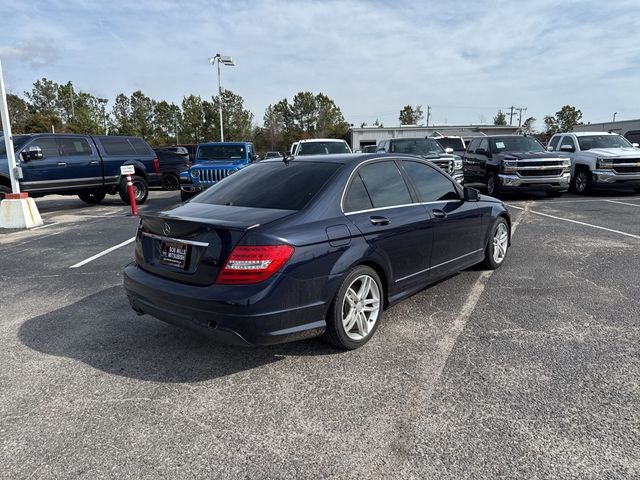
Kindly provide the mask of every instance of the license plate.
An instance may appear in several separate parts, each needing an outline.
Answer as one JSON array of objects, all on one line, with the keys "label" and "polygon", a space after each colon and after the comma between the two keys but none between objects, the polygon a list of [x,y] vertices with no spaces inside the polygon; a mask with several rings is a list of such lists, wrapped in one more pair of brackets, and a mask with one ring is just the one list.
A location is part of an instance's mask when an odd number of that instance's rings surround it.
[{"label": "license plate", "polygon": [[162,242],[161,244],[160,261],[161,263],[179,268],[185,268],[186,266],[188,254],[188,245],[186,244],[175,242]]}]

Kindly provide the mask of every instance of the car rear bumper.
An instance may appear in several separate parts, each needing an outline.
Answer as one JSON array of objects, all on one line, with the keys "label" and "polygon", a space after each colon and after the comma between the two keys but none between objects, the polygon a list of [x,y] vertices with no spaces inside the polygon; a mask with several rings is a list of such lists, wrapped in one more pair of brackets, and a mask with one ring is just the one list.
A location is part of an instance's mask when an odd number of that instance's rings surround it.
[{"label": "car rear bumper", "polygon": [[[273,299],[264,293],[255,294],[243,301],[229,301],[224,294],[216,291],[216,285],[205,287],[186,285],[159,277],[143,270],[135,264],[129,264],[124,271],[124,285],[132,308],[139,314],[148,314],[167,323],[194,330],[224,343],[247,346],[283,343],[321,335],[325,329],[326,302],[320,301],[291,307],[282,305],[274,309]],[[287,277],[286,284],[279,287],[291,291],[299,281]]]},{"label": "car rear bumper", "polygon": [[498,176],[500,180],[500,188],[506,190],[512,189],[515,190],[534,190],[557,191],[567,191],[570,183],[570,173],[566,173],[559,177],[523,177],[518,175],[500,174]]},{"label": "car rear bumper", "polygon": [[618,174],[610,170],[594,170],[592,173],[593,183],[605,186],[640,186],[640,173]]}]

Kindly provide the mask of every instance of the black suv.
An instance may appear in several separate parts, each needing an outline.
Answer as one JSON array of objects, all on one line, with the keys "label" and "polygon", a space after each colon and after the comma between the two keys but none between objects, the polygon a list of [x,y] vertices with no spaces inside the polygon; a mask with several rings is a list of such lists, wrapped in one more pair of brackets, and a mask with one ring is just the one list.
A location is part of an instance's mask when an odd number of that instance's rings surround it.
[{"label": "black suv", "polygon": [[471,140],[463,157],[464,183],[483,183],[489,195],[496,196],[501,192],[508,191],[539,190],[544,191],[550,196],[558,196],[567,191],[569,187],[571,164],[569,159],[547,151],[536,139],[526,136],[512,135],[498,136],[477,137]]}]

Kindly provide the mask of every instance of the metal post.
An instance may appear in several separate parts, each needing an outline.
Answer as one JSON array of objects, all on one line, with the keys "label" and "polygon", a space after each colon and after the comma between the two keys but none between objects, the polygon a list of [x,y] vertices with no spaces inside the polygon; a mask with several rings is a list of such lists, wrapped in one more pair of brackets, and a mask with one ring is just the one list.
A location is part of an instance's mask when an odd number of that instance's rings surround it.
[{"label": "metal post", "polygon": [[20,194],[20,188],[19,183],[16,177],[16,171],[17,167],[16,163],[15,154],[12,138],[10,121],[6,97],[6,93],[2,69],[2,65],[0,60],[0,116],[2,121],[4,137],[9,167],[10,182],[13,194]]},{"label": "metal post", "polygon": [[224,142],[223,122],[222,103],[222,90],[221,86],[220,65],[220,54],[217,54],[217,66],[218,72],[219,94],[219,99],[218,97],[219,109],[220,132],[221,142]]},{"label": "metal post", "polygon": [[74,95],[73,86],[72,82],[69,82],[71,87],[71,99],[72,115],[72,119],[75,123],[75,118],[74,99]]}]

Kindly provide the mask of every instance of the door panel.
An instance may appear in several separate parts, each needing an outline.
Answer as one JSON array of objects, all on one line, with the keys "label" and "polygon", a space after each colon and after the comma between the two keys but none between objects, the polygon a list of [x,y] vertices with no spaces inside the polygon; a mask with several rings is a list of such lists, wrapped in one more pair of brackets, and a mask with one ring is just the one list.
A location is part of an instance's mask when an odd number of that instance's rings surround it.
[{"label": "door panel", "polygon": [[60,150],[64,160],[67,164],[68,185],[83,186],[99,186],[103,184],[102,165],[100,158],[95,149],[86,138],[80,137],[64,137],[59,138]]}]

